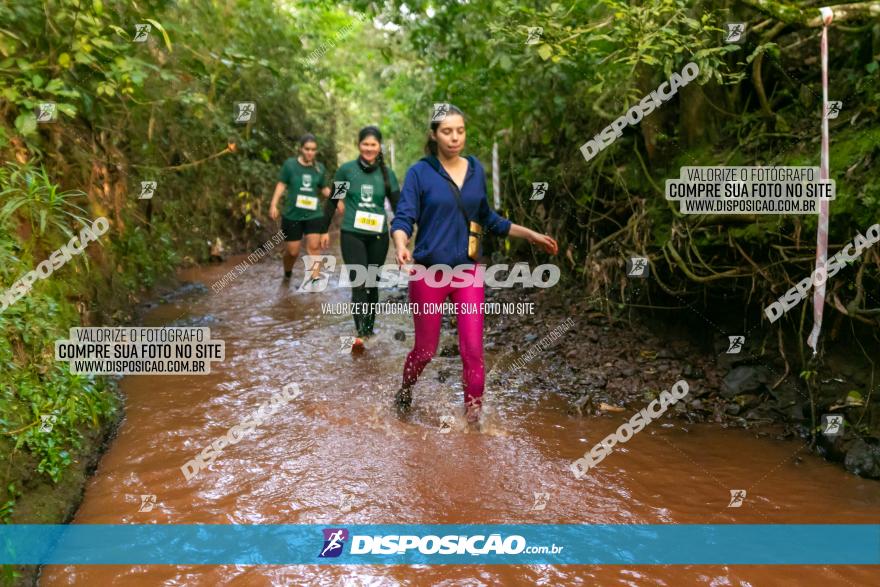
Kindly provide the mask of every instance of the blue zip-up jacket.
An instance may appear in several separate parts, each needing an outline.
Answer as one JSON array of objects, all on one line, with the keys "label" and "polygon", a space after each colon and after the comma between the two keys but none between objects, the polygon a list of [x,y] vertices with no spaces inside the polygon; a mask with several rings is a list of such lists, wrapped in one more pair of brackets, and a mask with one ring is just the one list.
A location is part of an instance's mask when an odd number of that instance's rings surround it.
[{"label": "blue zip-up jacket", "polygon": [[[422,265],[445,264],[452,266],[474,263],[467,257],[468,230],[449,183],[451,179],[436,157],[425,157],[410,167],[405,177],[403,187],[391,226],[391,231],[402,230],[411,238],[414,225],[418,224],[418,232],[413,255],[415,262]],[[470,220],[476,221],[483,227],[483,231],[506,236],[512,223],[488,207],[485,171],[476,157],[467,156],[469,164],[464,182],[460,189],[463,204]]]}]

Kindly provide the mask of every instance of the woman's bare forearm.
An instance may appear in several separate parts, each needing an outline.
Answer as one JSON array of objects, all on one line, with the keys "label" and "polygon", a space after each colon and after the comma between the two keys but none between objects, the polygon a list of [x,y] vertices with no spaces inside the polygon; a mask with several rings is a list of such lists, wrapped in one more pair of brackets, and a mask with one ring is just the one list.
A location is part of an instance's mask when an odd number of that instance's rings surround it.
[{"label": "woman's bare forearm", "polygon": [[399,229],[392,232],[392,238],[397,249],[401,249],[406,248],[409,240],[409,236],[407,235],[405,231]]},{"label": "woman's bare forearm", "polygon": [[282,195],[286,189],[286,185],[281,182],[277,182],[275,190],[270,207],[277,207],[278,204]]},{"label": "woman's bare forearm", "polygon": [[512,223],[508,233],[508,237],[521,238],[532,241],[535,234],[535,232],[530,229],[520,225]]}]

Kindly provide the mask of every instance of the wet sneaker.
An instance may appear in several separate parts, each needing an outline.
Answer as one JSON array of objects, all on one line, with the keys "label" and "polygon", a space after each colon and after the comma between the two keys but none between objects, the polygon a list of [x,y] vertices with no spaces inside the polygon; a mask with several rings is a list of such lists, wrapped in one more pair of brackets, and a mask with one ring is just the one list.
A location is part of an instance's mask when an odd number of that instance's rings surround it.
[{"label": "wet sneaker", "polygon": [[364,352],[365,348],[364,341],[360,338],[355,338],[351,346],[351,354],[360,354]]},{"label": "wet sneaker", "polygon": [[300,290],[306,292],[320,291],[320,283],[322,279],[322,275],[317,277],[310,277],[301,285]]},{"label": "wet sneaker", "polygon": [[401,387],[398,391],[395,398],[395,406],[399,415],[404,415],[410,408],[412,401],[412,395],[411,388]]},{"label": "wet sneaker", "polygon": [[466,419],[469,424],[474,425],[480,423],[481,411],[481,403],[472,403],[466,406]]}]

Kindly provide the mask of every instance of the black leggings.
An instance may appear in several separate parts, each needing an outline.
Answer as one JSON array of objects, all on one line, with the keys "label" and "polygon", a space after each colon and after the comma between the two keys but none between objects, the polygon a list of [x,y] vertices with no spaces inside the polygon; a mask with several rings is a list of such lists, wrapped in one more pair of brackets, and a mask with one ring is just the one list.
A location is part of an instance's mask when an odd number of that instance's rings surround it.
[{"label": "black leggings", "polygon": [[[377,235],[368,235],[351,232],[341,231],[341,245],[343,260],[346,265],[375,266],[383,266],[389,247],[389,237],[387,231]],[[362,313],[357,311],[358,305],[353,315],[358,337],[372,336],[375,319],[375,313]],[[379,297],[378,287],[371,287],[361,286],[352,288],[352,303],[357,304],[377,304]],[[350,280],[357,278],[355,272],[350,271]],[[360,308],[369,307],[360,305]]]}]

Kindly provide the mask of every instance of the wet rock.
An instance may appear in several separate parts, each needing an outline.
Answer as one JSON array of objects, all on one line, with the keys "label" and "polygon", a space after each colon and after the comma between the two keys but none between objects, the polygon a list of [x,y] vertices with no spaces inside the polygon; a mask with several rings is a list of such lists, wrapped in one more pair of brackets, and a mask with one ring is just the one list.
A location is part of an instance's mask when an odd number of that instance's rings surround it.
[{"label": "wet rock", "polygon": [[701,397],[705,396],[709,394],[709,389],[707,386],[699,384],[689,385],[689,395],[692,397]]},{"label": "wet rock", "polygon": [[860,476],[875,479],[880,479],[880,445],[874,444],[870,444],[862,439],[857,439],[847,451],[844,463],[847,471]]},{"label": "wet rock", "polygon": [[591,370],[580,376],[580,384],[590,389],[604,389],[607,385],[607,380],[601,373]]},{"label": "wet rock", "polygon": [[746,412],[744,417],[748,420],[757,421],[765,421],[772,422],[775,418],[771,411],[766,408],[767,407],[759,406],[754,409],[750,409],[750,410]]},{"label": "wet rock", "polygon": [[589,341],[595,343],[599,342],[600,338],[598,334],[595,331],[591,330],[587,332],[586,336]]},{"label": "wet rock", "polygon": [[404,341],[406,338],[406,334],[402,331],[396,331],[394,335],[394,339],[398,341]]},{"label": "wet rock", "polygon": [[698,410],[703,409],[703,404],[702,400],[696,399],[694,399],[694,400],[690,402],[690,407],[695,410]]},{"label": "wet rock", "polygon": [[167,303],[178,298],[193,295],[199,295],[207,293],[209,290],[205,285],[199,282],[188,282],[175,290],[165,294],[160,298],[162,303]]},{"label": "wet rock", "polygon": [[215,316],[207,313],[206,315],[185,317],[171,323],[170,326],[181,327],[200,327],[209,326],[213,324],[218,324],[222,321]]},{"label": "wet rock", "polygon": [[454,357],[459,355],[459,349],[458,345],[454,343],[450,343],[450,344],[443,346],[438,354],[439,356],[444,357]]},{"label": "wet rock", "polygon": [[634,368],[630,367],[625,367],[620,370],[620,373],[625,377],[631,377],[635,375],[636,371]]},{"label": "wet rock", "polygon": [[802,396],[794,386],[786,382],[785,382],[773,391],[771,388],[770,392],[777,402],[780,407],[788,406],[798,402],[798,397]]},{"label": "wet rock", "polygon": [[525,340],[528,344],[534,341],[539,337],[536,334],[529,334],[525,336]]},{"label": "wet rock", "polygon": [[701,379],[705,377],[703,370],[690,364],[686,364],[682,370],[682,376],[687,379]]},{"label": "wet rock", "polygon": [[745,394],[743,395],[739,395],[734,398],[734,401],[744,409],[751,408],[756,406],[760,403],[760,399],[757,395],[749,394]]},{"label": "wet rock", "polygon": [[666,347],[662,347],[657,353],[657,359],[671,359],[676,357],[675,353],[670,349]]},{"label": "wet rock", "polygon": [[758,366],[738,366],[731,370],[722,380],[721,395],[728,399],[741,394],[751,391],[756,391],[766,384],[769,379],[769,375],[766,368]]},{"label": "wet rock", "polygon": [[730,403],[725,406],[724,411],[726,414],[735,416],[739,414],[741,410],[741,405],[734,403]]},{"label": "wet rock", "polygon": [[787,420],[795,422],[802,421],[804,418],[804,406],[800,404],[794,404],[789,406],[782,410],[783,415]]}]

